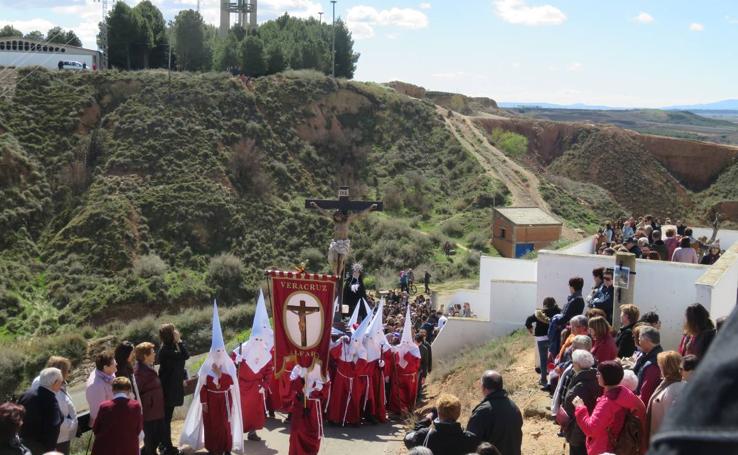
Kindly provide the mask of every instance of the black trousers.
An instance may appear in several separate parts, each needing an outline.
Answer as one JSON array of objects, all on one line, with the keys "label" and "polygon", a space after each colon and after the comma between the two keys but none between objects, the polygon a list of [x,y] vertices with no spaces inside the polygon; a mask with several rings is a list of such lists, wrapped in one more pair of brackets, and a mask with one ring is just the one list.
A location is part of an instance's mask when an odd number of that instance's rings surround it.
[{"label": "black trousers", "polygon": [[171,449],[173,446],[171,440],[171,423],[173,415],[175,408],[174,406],[165,406],[165,414],[163,426],[162,431],[162,440],[161,444],[163,445],[165,449]]},{"label": "black trousers", "polygon": [[570,445],[569,455],[587,455],[587,453],[586,446],[582,445],[583,446],[572,446]]},{"label": "black trousers", "polygon": [[143,428],[144,430],[144,446],[141,451],[141,455],[157,455],[157,449],[163,441],[163,437],[164,419],[157,420],[144,422]]}]

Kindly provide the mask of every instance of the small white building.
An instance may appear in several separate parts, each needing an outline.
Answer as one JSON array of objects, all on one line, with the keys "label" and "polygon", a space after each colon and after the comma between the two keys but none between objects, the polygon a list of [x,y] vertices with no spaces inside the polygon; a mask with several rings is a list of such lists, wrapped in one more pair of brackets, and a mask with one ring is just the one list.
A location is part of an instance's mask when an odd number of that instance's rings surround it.
[{"label": "small white building", "polygon": [[[524,326],[525,319],[541,306],[544,298],[551,296],[562,306],[567,301],[569,278],[578,276],[584,279],[584,294],[593,286],[592,268],[615,266],[615,256],[594,255],[594,240],[590,237],[566,248],[554,251],[540,250],[537,260],[529,260],[482,256],[480,263],[479,289],[456,292],[449,304],[468,302],[478,318],[450,318],[433,343],[434,355],[440,358],[451,358],[467,347],[483,344],[494,338],[506,335]],[[636,259],[634,302],[642,312],[655,311],[660,315],[662,343],[665,349],[676,349],[681,338],[684,314],[687,306],[699,302],[710,312],[712,319],[728,315],[736,307],[738,287],[738,230],[720,230],[717,236],[726,251],[718,261],[711,266]],[[694,237],[710,237],[712,229],[694,228]]]},{"label": "small white building", "polygon": [[0,66],[16,68],[31,66],[40,66],[50,69],[58,69],[60,62],[78,62],[92,70],[100,68],[101,56],[100,51],[73,46],[15,37],[0,37]]}]

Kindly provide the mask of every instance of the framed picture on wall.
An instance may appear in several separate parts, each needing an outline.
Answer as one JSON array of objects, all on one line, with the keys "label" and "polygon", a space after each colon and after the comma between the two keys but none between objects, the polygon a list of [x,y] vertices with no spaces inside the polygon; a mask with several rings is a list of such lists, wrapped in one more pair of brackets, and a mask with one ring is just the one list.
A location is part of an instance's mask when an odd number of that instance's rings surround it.
[{"label": "framed picture on wall", "polygon": [[614,287],[617,288],[629,289],[630,268],[622,266],[616,266],[614,269],[614,274],[613,278],[614,282]]}]

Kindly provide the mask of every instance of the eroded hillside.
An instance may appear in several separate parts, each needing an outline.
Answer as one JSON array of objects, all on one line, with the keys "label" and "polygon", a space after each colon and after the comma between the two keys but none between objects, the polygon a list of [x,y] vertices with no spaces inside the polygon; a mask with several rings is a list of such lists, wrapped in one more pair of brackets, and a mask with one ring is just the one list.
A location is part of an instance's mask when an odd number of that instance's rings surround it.
[{"label": "eroded hillside", "polygon": [[[86,322],[100,323],[117,318],[127,319],[203,304],[216,295],[227,304],[249,300],[262,281],[262,270],[270,266],[291,267],[307,259],[310,270],[325,271],[324,253],[331,236],[330,222],[303,208],[305,197],[334,197],[338,184],[350,184],[353,197],[383,198],[387,212],[357,223],[352,234],[355,254],[376,279],[392,276],[399,267],[432,266],[436,279],[475,271],[474,253],[461,253],[450,262],[439,252],[448,235],[462,242],[473,242],[467,236],[488,223],[490,207],[506,203],[507,190],[480,170],[477,162],[453,137],[432,104],[410,98],[378,85],[333,80],[313,73],[291,73],[257,79],[247,84],[224,74],[174,74],[170,87],[164,72],[78,74],[37,71],[21,75],[13,99],[0,101],[0,197],[0,294],[6,310],[0,319],[1,330],[8,335],[51,332],[58,328]],[[212,259],[225,252],[242,260],[241,270],[230,284],[214,272]]]}]

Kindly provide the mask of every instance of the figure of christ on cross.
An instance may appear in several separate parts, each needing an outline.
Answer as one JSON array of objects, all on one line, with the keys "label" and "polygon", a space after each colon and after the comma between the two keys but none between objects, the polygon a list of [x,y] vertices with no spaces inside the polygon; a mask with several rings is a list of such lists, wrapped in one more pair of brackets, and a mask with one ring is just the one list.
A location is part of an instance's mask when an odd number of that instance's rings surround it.
[{"label": "figure of christ on cross", "polygon": [[299,316],[299,321],[298,326],[301,333],[301,347],[307,347],[307,320],[306,315],[314,313],[321,310],[317,307],[307,307],[305,300],[301,300],[299,305],[288,305],[287,308],[290,312]]},{"label": "figure of christ on cross", "polygon": [[343,273],[346,260],[350,252],[349,229],[350,222],[359,217],[372,211],[383,211],[383,201],[350,201],[348,187],[339,187],[339,200],[319,200],[309,199],[305,200],[306,208],[318,210],[334,222],[334,235],[328,253],[328,258],[333,274],[343,279]]}]

